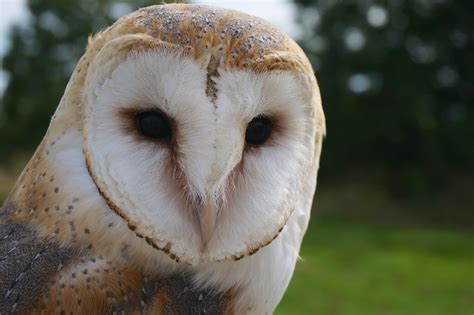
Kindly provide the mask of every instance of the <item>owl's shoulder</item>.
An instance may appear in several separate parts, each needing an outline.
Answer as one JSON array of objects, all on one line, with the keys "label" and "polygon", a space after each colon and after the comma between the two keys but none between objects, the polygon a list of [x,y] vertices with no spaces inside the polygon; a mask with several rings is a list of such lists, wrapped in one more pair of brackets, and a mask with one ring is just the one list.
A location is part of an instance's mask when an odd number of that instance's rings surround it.
[{"label": "owl's shoulder", "polygon": [[0,314],[11,313],[26,308],[34,303],[38,295],[42,294],[46,290],[45,283],[55,275],[61,266],[68,263],[71,259],[77,255],[76,249],[69,247],[62,247],[48,239],[42,238],[38,238],[34,231],[20,224],[19,224],[0,218]]},{"label": "owl's shoulder", "polygon": [[34,230],[23,224],[10,221],[7,217],[1,216],[0,224],[0,314],[21,312],[68,313],[72,312],[82,314],[124,312],[129,313],[162,314],[192,314],[196,313],[219,314],[231,314],[232,294],[228,292],[219,293],[211,288],[204,289],[194,287],[191,274],[180,273],[164,276],[144,274],[141,270],[131,266],[117,264],[106,257],[85,252],[77,247],[61,244],[51,239],[38,236]]}]

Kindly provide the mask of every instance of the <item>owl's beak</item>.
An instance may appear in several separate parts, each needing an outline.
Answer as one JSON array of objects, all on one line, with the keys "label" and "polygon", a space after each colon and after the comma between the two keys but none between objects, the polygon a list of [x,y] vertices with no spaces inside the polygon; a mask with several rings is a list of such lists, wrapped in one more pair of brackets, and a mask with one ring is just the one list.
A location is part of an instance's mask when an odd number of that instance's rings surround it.
[{"label": "owl's beak", "polygon": [[198,211],[197,216],[200,230],[202,245],[204,249],[206,247],[214,232],[216,226],[216,222],[218,209],[214,202],[210,201],[211,202],[206,201],[202,205]]}]

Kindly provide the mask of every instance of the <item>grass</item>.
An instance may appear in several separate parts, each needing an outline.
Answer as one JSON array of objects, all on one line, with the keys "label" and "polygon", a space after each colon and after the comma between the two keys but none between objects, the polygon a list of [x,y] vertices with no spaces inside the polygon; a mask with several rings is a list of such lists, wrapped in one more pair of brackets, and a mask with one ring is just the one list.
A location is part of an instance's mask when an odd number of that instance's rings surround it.
[{"label": "grass", "polygon": [[426,228],[398,228],[356,223],[345,223],[319,220],[315,217],[303,244],[301,255],[304,259],[298,263],[292,282],[276,312],[278,314],[363,315],[470,315],[474,313],[474,250],[473,233],[466,231]]}]

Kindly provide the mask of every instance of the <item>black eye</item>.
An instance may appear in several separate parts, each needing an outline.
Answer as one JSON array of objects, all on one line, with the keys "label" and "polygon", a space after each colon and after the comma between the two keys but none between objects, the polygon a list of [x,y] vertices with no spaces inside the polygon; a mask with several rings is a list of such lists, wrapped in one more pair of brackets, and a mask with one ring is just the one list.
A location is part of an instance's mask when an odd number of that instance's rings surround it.
[{"label": "black eye", "polygon": [[148,138],[155,139],[163,139],[171,137],[172,132],[169,120],[166,115],[160,112],[156,111],[147,111],[136,114],[134,117],[135,126],[138,132],[139,132],[144,136]]},{"label": "black eye", "polygon": [[271,133],[272,129],[272,121],[266,117],[260,116],[256,117],[248,124],[246,132],[245,139],[248,144],[257,146],[263,144],[269,137]]}]

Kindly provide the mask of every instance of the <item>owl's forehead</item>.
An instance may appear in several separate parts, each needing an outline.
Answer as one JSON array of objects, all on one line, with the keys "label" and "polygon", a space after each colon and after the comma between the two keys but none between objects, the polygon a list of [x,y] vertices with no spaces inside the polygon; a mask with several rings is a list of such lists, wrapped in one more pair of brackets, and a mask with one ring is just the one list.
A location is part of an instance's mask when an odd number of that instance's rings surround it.
[{"label": "owl's forehead", "polygon": [[[260,71],[277,69],[286,70],[293,67],[297,64],[306,64],[304,54],[296,43],[283,33],[264,20],[237,11],[201,5],[189,5],[176,4],[172,5],[158,5],[145,8],[132,13],[119,20],[111,29],[127,29],[127,32],[147,34],[166,42],[193,49],[195,59],[204,58],[210,58],[224,65],[237,68],[252,68]],[[293,59],[302,59],[297,61],[281,58],[276,63],[274,59],[265,58],[275,52],[286,52],[291,53]]]}]

